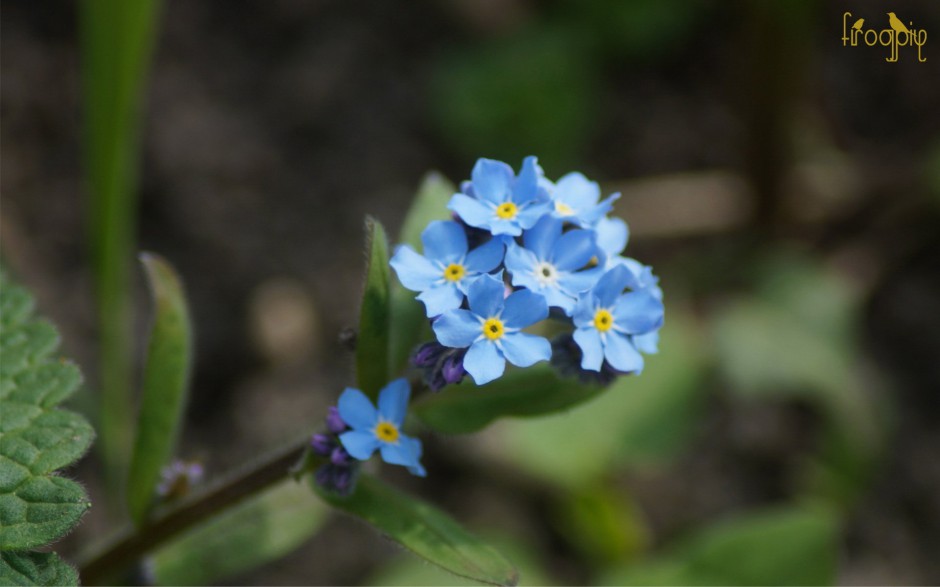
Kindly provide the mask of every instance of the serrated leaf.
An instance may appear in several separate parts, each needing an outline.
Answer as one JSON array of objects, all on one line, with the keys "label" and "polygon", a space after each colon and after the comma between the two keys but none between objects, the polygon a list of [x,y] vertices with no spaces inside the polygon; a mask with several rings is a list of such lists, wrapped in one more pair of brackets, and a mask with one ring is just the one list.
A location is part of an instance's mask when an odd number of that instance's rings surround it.
[{"label": "serrated leaf", "polygon": [[[391,289],[390,356],[391,376],[403,369],[412,350],[422,341],[433,338],[423,304],[416,299],[416,293],[404,288],[397,279],[393,279]],[[398,244],[407,244],[419,250],[421,249],[420,235],[431,221],[451,219],[451,214],[447,207],[447,203],[456,190],[455,186],[444,177],[436,172],[431,172],[425,176],[411,205],[400,230]]]},{"label": "serrated leaf", "polygon": [[367,268],[361,307],[356,357],[357,381],[360,389],[374,400],[380,389],[390,380],[388,367],[389,347],[390,305],[388,241],[383,227],[376,219],[369,217],[366,221],[366,233]]},{"label": "serrated leaf", "polygon": [[442,393],[427,396],[413,405],[413,413],[425,424],[436,431],[454,434],[475,432],[482,429],[496,419],[511,416],[520,417],[541,415],[567,409],[595,397],[603,391],[602,387],[594,385],[583,385],[572,379],[559,378],[550,366],[541,365],[524,369],[513,370],[494,382],[481,386],[476,386],[467,381]]},{"label": "serrated leaf", "polygon": [[78,575],[75,569],[60,559],[55,553],[39,552],[1,552],[0,557],[0,584],[10,586],[45,586],[78,585]]},{"label": "serrated leaf", "polygon": [[310,537],[321,527],[329,510],[322,501],[313,496],[307,487],[291,479],[281,483],[242,505],[188,532],[156,553],[154,557],[154,571],[159,584],[168,585],[202,585],[218,583],[238,573],[247,571],[288,554]]},{"label": "serrated leaf", "polygon": [[516,585],[519,578],[516,568],[493,548],[465,530],[458,523],[436,508],[398,491],[376,479],[362,474],[353,495],[344,498],[322,491],[314,485],[320,495],[334,507],[362,519],[418,556],[456,575],[492,585]]},{"label": "serrated leaf", "polygon": [[141,261],[145,268],[154,300],[154,318],[144,371],[142,405],[138,419],[137,433],[128,481],[128,504],[133,520],[139,525],[143,524],[152,505],[154,493],[162,469],[171,459],[186,402],[191,359],[192,338],[190,320],[183,287],[175,271],[169,263],[157,255],[141,254]]},{"label": "serrated leaf", "polygon": [[[73,481],[60,477],[29,477],[12,490],[0,494],[0,550],[21,550],[42,546],[64,535],[75,526],[80,518],[91,505],[82,487]],[[10,461],[4,456],[0,462],[0,466],[6,467]]]}]

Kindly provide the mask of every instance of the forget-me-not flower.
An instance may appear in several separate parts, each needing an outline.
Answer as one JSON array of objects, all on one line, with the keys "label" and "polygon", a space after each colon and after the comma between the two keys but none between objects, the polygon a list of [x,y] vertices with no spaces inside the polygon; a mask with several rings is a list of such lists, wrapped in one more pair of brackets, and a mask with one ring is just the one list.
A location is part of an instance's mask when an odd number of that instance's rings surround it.
[{"label": "forget-me-not flower", "polygon": [[635,346],[634,337],[656,331],[663,323],[663,303],[647,288],[637,289],[625,294],[624,289],[638,287],[637,279],[627,267],[618,265],[604,274],[592,289],[581,294],[573,314],[573,318],[576,329],[573,335],[582,352],[582,369],[600,372],[604,359],[617,371],[640,373],[645,362]]},{"label": "forget-me-not flower", "polygon": [[542,174],[535,157],[526,157],[520,172],[517,177],[510,166],[502,162],[483,158],[478,160],[472,171],[470,184],[464,187],[465,193],[453,194],[447,208],[457,213],[464,222],[471,226],[488,230],[494,235],[520,236],[523,230],[531,228],[543,214],[549,210],[547,196],[544,189],[539,186],[539,178]]},{"label": "forget-me-not flower", "polygon": [[573,172],[567,174],[556,182],[550,194],[552,202],[552,215],[565,221],[587,228],[593,227],[612,210],[613,202],[621,197],[618,192],[600,202],[601,190],[596,182],[588,180],[584,175],[578,172]]},{"label": "forget-me-not flower", "polygon": [[420,462],[422,449],[420,440],[404,435],[401,430],[406,414],[411,388],[405,379],[396,379],[383,388],[379,394],[377,410],[362,391],[352,388],[346,388],[338,400],[339,415],[352,430],[339,434],[339,439],[348,454],[358,460],[368,460],[376,450],[380,451],[382,459],[387,463],[406,466],[411,473],[423,477],[426,473]]},{"label": "forget-me-not flower", "polygon": [[461,306],[468,284],[481,275],[498,268],[503,259],[505,245],[498,239],[492,239],[469,252],[466,231],[455,221],[436,221],[429,224],[421,236],[425,255],[420,255],[407,245],[400,246],[390,261],[401,282],[407,289],[422,292],[416,297],[425,304],[427,316],[432,317]]},{"label": "forget-me-not flower", "polygon": [[547,214],[531,229],[524,232],[523,239],[524,248],[512,243],[507,250],[505,262],[507,270],[511,273],[513,285],[525,287],[544,296],[549,306],[562,308],[568,316],[573,310],[579,293],[592,287],[604,269],[600,267],[583,270],[598,253],[594,231],[579,229],[562,232],[564,222]]},{"label": "forget-me-not flower", "polygon": [[446,312],[432,324],[438,339],[443,345],[455,348],[469,347],[462,365],[479,386],[498,378],[504,373],[506,360],[517,366],[527,367],[537,362],[550,360],[551,354],[551,345],[545,338],[520,331],[524,328],[548,317],[548,307],[543,296],[528,290],[519,290],[504,298],[505,287],[502,281],[485,274],[468,287],[469,310],[459,309]]}]

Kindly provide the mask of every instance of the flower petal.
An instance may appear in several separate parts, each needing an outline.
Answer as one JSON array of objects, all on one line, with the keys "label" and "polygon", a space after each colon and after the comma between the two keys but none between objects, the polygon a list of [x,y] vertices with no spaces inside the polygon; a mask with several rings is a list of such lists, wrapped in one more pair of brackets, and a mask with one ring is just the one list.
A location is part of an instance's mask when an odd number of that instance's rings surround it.
[{"label": "flower petal", "polygon": [[403,378],[399,378],[392,381],[388,384],[380,391],[378,401],[378,407],[379,415],[384,419],[391,422],[399,427],[401,426],[406,414],[411,390],[408,381]]},{"label": "flower petal", "polygon": [[421,301],[425,304],[427,317],[432,317],[440,315],[449,310],[458,309],[461,305],[463,301],[463,294],[455,283],[448,282],[441,285],[426,290],[417,296],[417,299]]},{"label": "flower petal", "polygon": [[505,335],[502,339],[503,353],[509,362],[520,367],[528,367],[539,361],[548,361],[551,357],[551,345],[547,339],[531,334],[519,332]]},{"label": "flower petal", "polygon": [[598,267],[587,270],[561,274],[558,281],[560,288],[568,294],[576,298],[579,293],[589,290],[593,287],[604,273],[603,268]]},{"label": "flower petal", "polygon": [[453,211],[465,222],[469,225],[479,228],[485,229],[489,228],[489,222],[493,215],[492,209],[477,199],[463,194],[454,194],[448,204],[448,209]]},{"label": "flower petal", "polygon": [[505,287],[503,281],[487,274],[482,276],[468,287],[468,299],[470,310],[474,313],[484,318],[488,318],[497,315],[503,304]]},{"label": "flower petal", "polygon": [[525,289],[514,292],[505,300],[502,318],[506,326],[512,328],[524,328],[548,317],[548,306],[543,296],[530,290]]},{"label": "flower petal", "polygon": [[598,282],[591,291],[597,299],[598,303],[604,308],[613,306],[617,299],[628,285],[633,281],[632,273],[624,266],[618,265],[607,271],[598,281]]},{"label": "flower petal", "polygon": [[377,413],[372,403],[369,399],[362,391],[352,388],[346,388],[339,398],[337,406],[341,417],[350,427],[359,430],[370,430],[374,426],[377,419]]},{"label": "flower petal", "polygon": [[579,172],[573,172],[567,174],[558,180],[555,185],[554,198],[566,204],[578,212],[587,210],[596,205],[600,197],[600,189],[597,183],[589,180]]},{"label": "flower petal", "polygon": [[599,332],[593,328],[579,328],[574,331],[573,338],[580,348],[582,352],[581,368],[586,370],[597,371],[599,372],[604,359],[604,351]]},{"label": "flower petal", "polygon": [[634,372],[638,373],[642,371],[644,363],[643,358],[630,341],[628,336],[610,330],[607,334],[604,346],[604,355],[610,365],[619,371],[626,372]]},{"label": "flower petal", "polygon": [[400,465],[411,467],[420,466],[419,461],[420,452],[416,448],[415,441],[420,447],[420,442],[416,440],[402,435],[396,443],[381,443],[381,455],[383,460],[389,464]]},{"label": "flower petal", "polygon": [[562,235],[554,245],[551,255],[553,262],[557,268],[563,271],[574,271],[584,267],[598,251],[595,241],[595,233],[591,230],[571,230]]},{"label": "flower petal", "polygon": [[532,252],[540,260],[548,260],[556,243],[562,235],[562,231],[563,221],[549,216],[544,216],[529,230],[526,231],[523,237],[523,241],[525,248]]},{"label": "flower petal", "polygon": [[575,297],[567,295],[567,294],[557,287],[544,287],[535,291],[544,296],[548,306],[553,307],[561,308],[565,314],[570,316],[574,310],[576,303]]},{"label": "flower petal", "polygon": [[514,175],[512,168],[504,162],[482,158],[476,162],[471,174],[473,188],[477,197],[497,204],[507,201]]},{"label": "flower petal", "polygon": [[618,192],[610,196],[595,206],[586,210],[579,214],[582,226],[589,227],[594,226],[613,209],[613,202],[622,197]]},{"label": "flower petal", "polygon": [[506,269],[511,273],[513,285],[525,287],[532,289],[538,289],[540,285],[534,276],[534,272],[538,261],[534,253],[511,242],[506,252],[505,261]]},{"label": "flower petal", "polygon": [[432,221],[423,232],[421,238],[424,249],[424,255],[429,259],[446,263],[459,262],[467,252],[468,248],[466,233],[460,225],[453,221]]},{"label": "flower petal", "polygon": [[518,176],[513,183],[512,192],[512,200],[518,204],[523,204],[537,197],[538,193],[538,182],[539,176],[543,175],[542,171],[537,162],[537,158],[533,156],[529,156],[524,159],[522,167]]},{"label": "flower petal", "polygon": [[550,209],[547,201],[534,200],[527,204],[522,206],[517,214],[515,221],[517,225],[523,229],[527,230],[533,227],[543,216],[547,214]]},{"label": "flower petal", "polygon": [[370,430],[369,432],[364,431],[354,430],[343,433],[338,437],[346,451],[354,458],[360,460],[368,460],[381,443]]},{"label": "flower petal", "polygon": [[491,233],[494,235],[504,235],[517,236],[521,235],[523,230],[517,220],[509,220],[500,218],[493,215],[488,222]]},{"label": "flower petal", "polygon": [[505,359],[494,343],[486,340],[480,340],[471,346],[464,359],[464,367],[477,385],[482,385],[498,378],[502,375],[505,369]]},{"label": "flower petal", "polygon": [[581,292],[578,296],[574,309],[572,313],[572,318],[576,328],[583,328],[591,326],[593,322],[595,310],[597,303],[595,296],[590,292]]},{"label": "flower petal", "polygon": [[618,299],[614,311],[616,324],[631,334],[643,334],[657,329],[662,325],[664,309],[662,302],[645,289],[625,294]]},{"label": "flower petal", "polygon": [[465,261],[465,265],[468,271],[483,273],[489,272],[497,268],[503,260],[505,248],[503,242],[499,239],[491,239],[470,252],[467,256]]},{"label": "flower petal", "polygon": [[599,220],[595,228],[597,235],[596,241],[598,246],[609,256],[617,255],[623,251],[628,242],[629,232],[627,224],[620,218],[612,217],[614,218],[603,218]]},{"label": "flower petal", "polygon": [[433,322],[432,327],[439,342],[446,346],[454,348],[464,348],[472,344],[482,334],[482,325],[479,318],[468,310],[459,309],[446,312]]},{"label": "flower petal", "polygon": [[416,252],[408,245],[401,245],[391,259],[390,264],[396,272],[403,286],[411,291],[422,291],[430,287],[433,283],[442,278],[442,271],[427,259]]},{"label": "flower petal", "polygon": [[633,343],[636,349],[647,354],[654,354],[658,352],[659,331],[654,331],[646,334],[638,335],[633,335]]}]

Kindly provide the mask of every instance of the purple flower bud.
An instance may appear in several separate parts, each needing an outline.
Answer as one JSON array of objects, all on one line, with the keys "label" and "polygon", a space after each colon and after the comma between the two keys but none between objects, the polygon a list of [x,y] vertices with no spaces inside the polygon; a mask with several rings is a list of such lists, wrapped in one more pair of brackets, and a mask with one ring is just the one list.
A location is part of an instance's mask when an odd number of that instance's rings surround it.
[{"label": "purple flower bud", "polygon": [[338,446],[330,453],[330,459],[333,464],[340,466],[346,466],[351,464],[354,460],[342,446]]},{"label": "purple flower bud", "polygon": [[441,368],[441,375],[447,384],[453,384],[460,383],[466,374],[463,364],[463,360],[464,352],[447,357],[443,362]]},{"label": "purple flower bud", "polygon": [[325,457],[330,456],[336,445],[336,443],[333,438],[325,434],[314,434],[311,439],[311,447],[315,454]]},{"label": "purple flower bud", "polygon": [[314,478],[316,483],[324,489],[342,495],[348,495],[354,487],[355,483],[357,468],[354,466],[340,466],[332,464],[325,464],[316,471]]},{"label": "purple flower bud", "polygon": [[419,368],[430,367],[436,364],[441,355],[445,350],[444,346],[434,341],[423,344],[416,352],[412,360],[414,365]]},{"label": "purple flower bud", "polygon": [[352,492],[354,475],[352,469],[344,467],[336,470],[334,475],[333,484],[336,491],[342,495],[347,495]]},{"label": "purple flower bud", "polygon": [[334,406],[330,406],[328,409],[328,414],[326,418],[326,425],[330,432],[334,434],[339,434],[347,430],[347,426],[339,414],[338,409]]}]

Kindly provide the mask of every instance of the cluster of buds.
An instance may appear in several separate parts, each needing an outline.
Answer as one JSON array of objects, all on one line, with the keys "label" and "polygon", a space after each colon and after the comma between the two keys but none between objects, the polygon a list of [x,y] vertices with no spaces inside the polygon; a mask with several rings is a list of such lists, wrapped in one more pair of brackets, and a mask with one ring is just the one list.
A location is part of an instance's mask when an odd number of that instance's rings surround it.
[{"label": "cluster of buds", "polygon": [[315,472],[315,479],[318,485],[329,491],[344,495],[349,495],[354,487],[360,463],[348,453],[339,440],[338,435],[350,429],[341,417],[338,410],[335,406],[330,406],[326,419],[327,433],[318,433],[313,435],[311,439],[311,449],[315,455],[330,459]]}]

